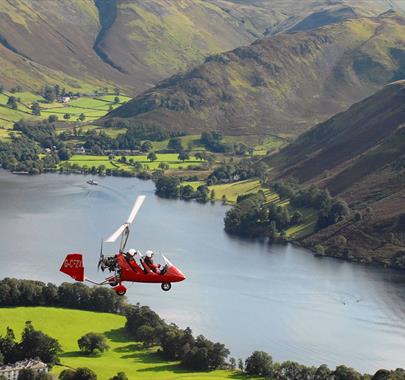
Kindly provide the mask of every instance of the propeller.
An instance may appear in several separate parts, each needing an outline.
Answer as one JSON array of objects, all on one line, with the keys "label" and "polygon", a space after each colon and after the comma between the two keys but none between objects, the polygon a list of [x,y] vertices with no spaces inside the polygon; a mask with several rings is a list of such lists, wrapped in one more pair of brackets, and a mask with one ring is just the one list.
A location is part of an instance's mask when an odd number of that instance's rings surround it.
[{"label": "propeller", "polygon": [[141,195],[137,197],[133,207],[129,216],[126,222],[119,227],[114,233],[105,240],[106,243],[112,243],[116,241],[118,237],[122,235],[125,231],[126,232],[126,236],[123,242],[122,241],[122,245],[121,249],[123,249],[125,245],[129,232],[129,228],[130,224],[132,224],[144,201],[146,197],[143,195]]},{"label": "propeller", "polygon": [[103,251],[103,240],[101,240],[100,254],[98,263],[97,267],[97,271],[99,271],[104,258]]}]

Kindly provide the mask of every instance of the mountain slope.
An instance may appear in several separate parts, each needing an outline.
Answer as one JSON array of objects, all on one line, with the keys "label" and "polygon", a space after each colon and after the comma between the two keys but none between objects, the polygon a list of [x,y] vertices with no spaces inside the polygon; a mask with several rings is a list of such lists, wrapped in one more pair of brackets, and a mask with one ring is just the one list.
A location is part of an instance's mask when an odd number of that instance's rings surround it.
[{"label": "mountain slope", "polygon": [[[353,259],[365,261],[376,261],[405,268],[405,81],[399,81],[385,87],[374,95],[353,106],[348,110],[315,127],[277,154],[266,160],[273,166],[272,177],[286,180],[293,178],[304,186],[314,184],[327,187],[333,195],[337,195],[345,199],[353,209],[360,212],[359,216],[329,227],[304,240],[303,244],[312,247],[318,244],[328,247],[330,255],[349,257]],[[339,247],[336,241],[338,236],[344,236],[347,241],[347,246]]]},{"label": "mountain slope", "polygon": [[[2,84],[9,88],[20,84],[26,89],[37,90],[43,86],[44,82],[63,85],[68,88],[94,89],[94,87],[116,84],[135,94],[149,88],[160,80],[188,67],[202,62],[207,55],[217,53],[250,43],[264,34],[280,33],[292,27],[315,12],[335,12],[340,7],[353,7],[359,0],[336,1],[322,0],[279,1],[255,0],[152,0],[146,2],[139,0],[43,0],[39,1],[19,0],[0,0],[0,75]],[[362,0],[361,6],[356,7],[356,15],[375,15],[389,8],[384,0]],[[322,16],[323,23],[328,23],[332,20]]]},{"label": "mountain slope", "polygon": [[140,121],[163,125],[169,128],[197,132],[208,129],[218,129],[227,134],[271,133],[283,136],[296,136],[309,127],[344,109],[349,105],[371,94],[387,83],[402,76],[405,71],[405,19],[392,11],[378,17],[348,20],[311,31],[273,36],[256,41],[252,45],[221,54],[208,57],[203,64],[182,74],[176,75],[160,83],[110,114],[109,118],[128,118],[133,121]]},{"label": "mountain slope", "polygon": [[125,86],[135,93],[145,89],[157,81],[193,63],[201,62],[207,54],[226,50],[251,42],[263,33],[265,28],[287,18],[279,12],[252,5],[243,6],[231,3],[229,7],[219,6],[212,2],[197,0],[152,0],[147,2],[128,0],[64,0],[58,1],[44,0],[33,2],[25,0],[0,0],[0,74],[3,84],[8,87],[21,85],[27,89],[37,89],[43,86],[44,82],[64,84],[73,88],[88,84],[95,87],[107,83]]}]

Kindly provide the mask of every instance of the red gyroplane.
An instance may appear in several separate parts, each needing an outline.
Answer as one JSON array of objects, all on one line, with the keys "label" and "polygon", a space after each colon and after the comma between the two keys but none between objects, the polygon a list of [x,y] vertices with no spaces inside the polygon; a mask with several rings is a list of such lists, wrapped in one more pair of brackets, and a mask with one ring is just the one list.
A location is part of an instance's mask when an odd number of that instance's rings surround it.
[{"label": "red gyroplane", "polygon": [[107,243],[113,243],[121,236],[119,252],[114,255],[104,255],[103,252],[103,241],[101,245],[100,256],[98,266],[103,272],[107,270],[112,274],[103,281],[98,283],[85,277],[84,273],[83,258],[82,254],[76,253],[68,254],[65,259],[60,269],[60,271],[70,276],[77,281],[87,281],[96,285],[111,285],[119,296],[126,294],[127,289],[122,282],[160,283],[162,290],[167,291],[171,289],[171,283],[185,280],[185,275],[164,256],[162,255],[165,265],[158,268],[156,265],[151,265],[149,260],[143,256],[140,252],[132,249],[126,252],[125,248],[130,232],[130,226],[134,220],[144,201],[145,196],[138,196],[135,202],[132,210],[126,222],[122,225],[109,237],[104,242]]}]

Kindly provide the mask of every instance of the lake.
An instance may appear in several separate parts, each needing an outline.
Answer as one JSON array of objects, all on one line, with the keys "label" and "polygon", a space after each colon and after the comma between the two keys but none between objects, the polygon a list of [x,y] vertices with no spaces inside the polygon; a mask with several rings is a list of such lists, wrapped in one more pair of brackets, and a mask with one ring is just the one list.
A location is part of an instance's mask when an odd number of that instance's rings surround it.
[{"label": "lake", "polygon": [[[405,366],[405,272],[344,262],[333,259],[315,257],[306,250],[289,245],[270,245],[261,241],[247,241],[228,236],[223,230],[224,206],[162,199],[155,196],[153,182],[112,177],[98,178],[99,186],[85,184],[89,177],[69,175],[16,176],[0,171],[0,227],[1,245],[0,278],[7,277],[26,278],[58,283],[71,280],[58,271],[66,253],[81,252],[85,255],[86,274],[90,278],[101,281],[103,274],[96,271],[100,242],[126,220],[136,195],[145,194],[147,198],[132,228],[128,248],[151,249],[164,254],[187,275],[187,280],[173,285],[171,291],[163,292],[158,284],[130,284],[127,295],[130,302],[148,305],[168,321],[183,327],[190,326],[195,334],[203,334],[209,339],[225,343],[235,358],[246,358],[255,349],[268,351],[275,360],[290,360],[317,366],[325,362],[332,368],[342,363],[362,371],[373,372],[381,367],[393,369]],[[104,245],[105,253],[113,253],[118,245]]]}]

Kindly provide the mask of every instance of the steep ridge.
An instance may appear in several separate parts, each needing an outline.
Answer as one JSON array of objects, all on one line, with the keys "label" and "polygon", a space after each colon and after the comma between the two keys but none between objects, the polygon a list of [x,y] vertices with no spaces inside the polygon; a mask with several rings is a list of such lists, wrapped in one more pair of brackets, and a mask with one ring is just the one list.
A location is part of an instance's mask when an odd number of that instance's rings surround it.
[{"label": "steep ridge", "polygon": [[[306,187],[314,184],[327,187],[333,195],[337,195],[345,199],[354,210],[358,210],[361,217],[355,217],[327,228],[304,240],[303,244],[312,247],[319,244],[329,248],[329,254],[364,261],[376,261],[405,268],[405,81],[398,81],[385,87],[374,95],[352,106],[346,111],[315,127],[301,136],[279,153],[266,159],[273,168],[271,177],[285,180],[294,179]],[[336,236],[343,236],[347,241],[347,247],[336,247]]]},{"label": "steep ridge", "polygon": [[121,118],[163,125],[168,128],[197,132],[208,129],[217,129],[226,134],[234,135],[269,133],[290,137],[295,137],[311,126],[326,119],[357,101],[371,94],[404,72],[404,59],[397,59],[405,54],[405,18],[393,12],[388,12],[378,17],[352,19],[330,25],[311,31],[273,36],[256,41],[252,45],[221,54],[208,57],[203,64],[193,69],[165,80],[110,114],[108,118]]}]

